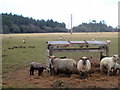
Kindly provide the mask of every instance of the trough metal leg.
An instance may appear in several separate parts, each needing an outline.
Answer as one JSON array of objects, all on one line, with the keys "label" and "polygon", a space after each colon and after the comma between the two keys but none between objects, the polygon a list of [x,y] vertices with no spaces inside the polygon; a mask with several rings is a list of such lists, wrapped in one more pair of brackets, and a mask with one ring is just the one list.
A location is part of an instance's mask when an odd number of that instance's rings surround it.
[{"label": "trough metal leg", "polygon": [[100,61],[101,61],[103,54],[102,56],[102,52],[100,52]]}]

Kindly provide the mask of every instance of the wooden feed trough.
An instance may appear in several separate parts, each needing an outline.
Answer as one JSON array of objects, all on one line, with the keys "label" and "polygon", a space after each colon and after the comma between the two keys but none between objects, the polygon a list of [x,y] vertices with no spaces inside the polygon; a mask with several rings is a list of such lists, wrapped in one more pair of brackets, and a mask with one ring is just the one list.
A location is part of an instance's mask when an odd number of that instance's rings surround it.
[{"label": "wooden feed trough", "polygon": [[48,41],[47,44],[47,65],[49,69],[50,67],[50,61],[48,57],[48,56],[52,56],[54,54],[52,53],[59,52],[99,52],[100,54],[100,61],[103,56],[103,51],[105,54],[105,56],[109,56],[109,47],[107,42],[105,41]]}]

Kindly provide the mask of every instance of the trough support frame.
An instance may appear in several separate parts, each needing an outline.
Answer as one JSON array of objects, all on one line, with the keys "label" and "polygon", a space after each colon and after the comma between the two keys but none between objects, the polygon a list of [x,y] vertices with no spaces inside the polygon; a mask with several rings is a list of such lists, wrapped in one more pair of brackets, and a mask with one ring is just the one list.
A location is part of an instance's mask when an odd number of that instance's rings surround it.
[{"label": "trough support frame", "polygon": [[[63,41],[64,42],[60,41],[61,44],[52,43],[54,44],[52,44],[47,42],[47,51],[50,52],[46,55],[48,56],[52,56],[54,53],[55,52],[65,52],[63,51],[68,52],[92,52],[90,51],[95,52],[100,52],[100,60],[105,56],[109,56],[109,48],[107,43],[105,44],[96,44],[94,45],[97,47],[90,48],[92,47],[89,47],[89,43],[87,43],[87,41],[85,41],[86,43],[85,44],[75,43],[71,43],[71,41],[68,41],[70,43],[70,47],[73,45],[74,47],[74,44],[81,46],[80,48],[76,47],[69,48],[66,48],[66,46],[68,43],[67,44],[65,43],[66,44],[62,43],[67,41]],[[50,68],[50,61],[48,57],[47,58],[47,60],[49,68]],[[62,48],[60,48],[59,49],[59,45],[61,47],[62,44]],[[96,45],[100,45],[98,46],[96,46]],[[102,54],[105,53],[105,55]],[[69,47],[69,45],[67,46]],[[86,48],[85,46],[86,44]]]}]

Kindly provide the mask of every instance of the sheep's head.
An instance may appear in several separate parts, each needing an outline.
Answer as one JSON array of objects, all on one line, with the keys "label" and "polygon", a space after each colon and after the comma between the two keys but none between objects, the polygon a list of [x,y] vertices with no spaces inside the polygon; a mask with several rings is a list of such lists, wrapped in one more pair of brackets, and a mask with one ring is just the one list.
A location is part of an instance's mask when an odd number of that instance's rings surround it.
[{"label": "sheep's head", "polygon": [[53,54],[52,56],[48,56],[50,59],[51,64],[53,64],[53,60],[56,58]]},{"label": "sheep's head", "polygon": [[120,60],[120,55],[114,55],[112,56],[114,61],[116,62]]},{"label": "sheep's head", "polygon": [[43,70],[47,68],[45,67],[41,67]]},{"label": "sheep's head", "polygon": [[84,57],[82,57],[81,60],[83,61],[83,65],[86,65],[86,61],[90,58]]},{"label": "sheep's head", "polygon": [[47,56],[51,59],[55,59],[56,58],[53,54],[52,56]]},{"label": "sheep's head", "polygon": [[42,66],[38,68],[38,70],[43,72],[44,68],[46,71],[46,68]]}]

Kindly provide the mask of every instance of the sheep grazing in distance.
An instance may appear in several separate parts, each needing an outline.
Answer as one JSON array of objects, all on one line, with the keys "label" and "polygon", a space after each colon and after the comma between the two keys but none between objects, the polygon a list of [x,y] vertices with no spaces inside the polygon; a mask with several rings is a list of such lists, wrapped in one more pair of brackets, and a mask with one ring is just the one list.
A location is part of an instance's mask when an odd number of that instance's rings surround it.
[{"label": "sheep grazing in distance", "polygon": [[113,75],[115,65],[118,60],[119,60],[119,56],[118,55],[114,55],[111,57],[107,57],[103,58],[100,62],[100,69],[101,73],[105,72],[106,71],[109,77],[112,73]]},{"label": "sheep grazing in distance", "polygon": [[77,68],[79,72],[80,78],[82,79],[86,79],[84,78],[88,77],[88,72],[91,68],[91,63],[89,59],[90,58],[84,57],[83,57],[78,61]]},{"label": "sheep grazing in distance", "polygon": [[92,41],[97,41],[97,40],[93,38]]},{"label": "sheep grazing in distance", "polygon": [[111,43],[111,40],[109,40],[105,41],[109,44]]},{"label": "sheep grazing in distance", "polygon": [[30,75],[34,75],[34,70],[38,70],[38,76],[41,76],[44,69],[47,69],[40,64],[41,63],[35,62],[31,62],[30,65]]},{"label": "sheep grazing in distance", "polygon": [[13,47],[9,47],[8,49],[15,49]]},{"label": "sheep grazing in distance", "polygon": [[29,48],[35,48],[35,46],[29,46]]},{"label": "sheep grazing in distance", "polygon": [[59,40],[62,40],[63,39],[61,35],[59,38]]},{"label": "sheep grazing in distance", "polygon": [[23,39],[23,43],[26,43],[25,39]]},{"label": "sheep grazing in distance", "polygon": [[61,70],[61,72],[64,71],[62,72],[68,73],[69,77],[70,75],[74,70],[76,68],[76,64],[75,60],[68,58],[63,57],[65,58],[56,58],[55,56],[51,56],[49,57],[50,59],[51,64],[50,64],[52,69],[51,74],[52,76],[52,74],[56,75],[60,73]]}]

